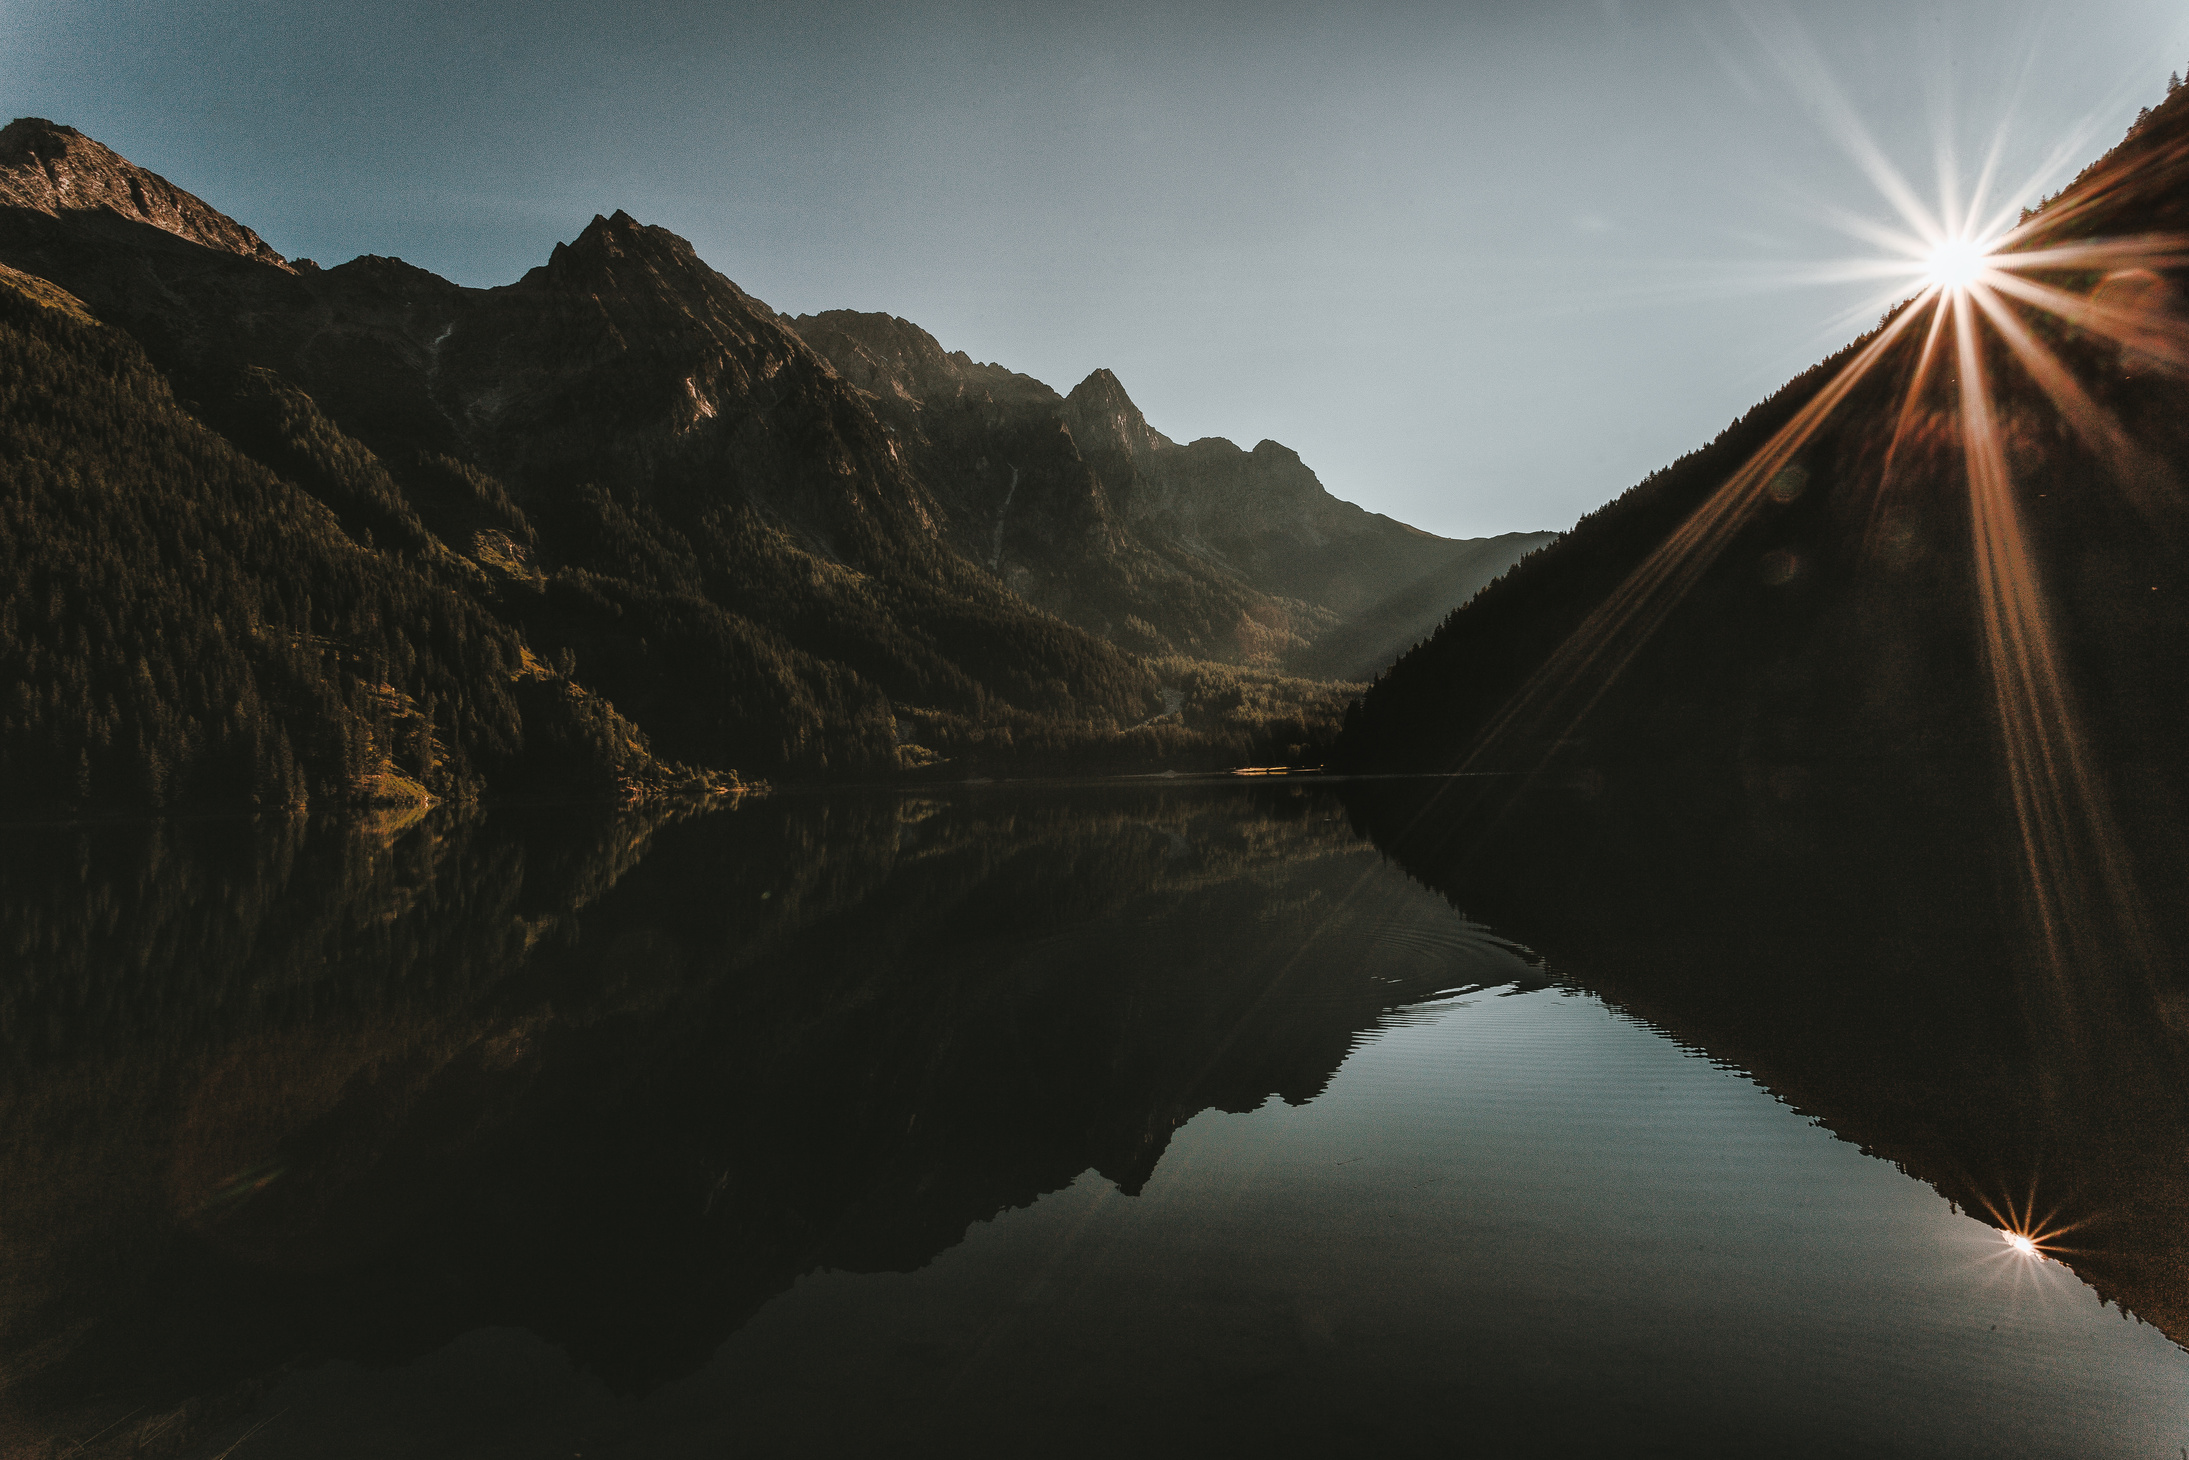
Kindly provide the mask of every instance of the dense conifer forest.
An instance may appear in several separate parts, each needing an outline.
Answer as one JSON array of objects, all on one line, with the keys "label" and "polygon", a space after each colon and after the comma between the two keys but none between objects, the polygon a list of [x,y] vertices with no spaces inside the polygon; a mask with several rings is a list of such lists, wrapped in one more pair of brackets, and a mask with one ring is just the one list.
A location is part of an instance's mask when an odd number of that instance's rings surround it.
[{"label": "dense conifer forest", "polygon": [[[701,263],[681,239],[617,215],[505,290],[463,290],[391,259],[288,265],[248,231],[65,127],[25,120],[0,132],[0,162],[32,205],[0,198],[0,667],[0,806],[13,814],[408,803],[498,795],[635,799],[720,793],[757,778],[803,781],[1210,769],[1307,756],[1334,734],[1349,685],[1288,677],[1273,666],[1140,656],[1028,602],[958,544],[948,515],[858,394],[770,311]],[[138,196],[184,198],[180,217],[127,218]],[[47,174],[71,179],[66,207],[40,195]]]},{"label": "dense conifer forest", "polygon": [[[193,419],[130,337],[99,324],[71,297],[11,271],[0,279],[0,647],[11,681],[0,715],[0,784],[11,807],[301,806],[318,799],[399,801],[475,795],[490,775],[628,797],[706,778],[653,759],[641,734],[606,704],[530,658],[519,635],[457,587],[456,576],[377,463],[311,411],[309,401],[254,377],[239,390],[238,411],[257,416],[270,452],[323,489],[315,497]],[[368,542],[375,526],[390,549],[376,552],[345,534],[343,518]]]},{"label": "dense conifer forest", "polygon": [[[632,797],[734,784],[733,777],[654,754],[789,773],[1011,772],[1213,766],[1294,755],[1334,725],[1343,688],[1192,661],[1166,662],[1176,708],[1163,713],[1154,671],[1063,625],[1008,610],[847,593],[817,604],[793,551],[769,552],[764,524],[718,516],[700,525],[714,547],[778,570],[734,585],[734,600],[808,620],[843,656],[819,660],[708,596],[700,551],[659,513],[603,487],[580,487],[558,524],[576,559],[544,572],[535,561],[539,534],[499,481],[448,456],[420,453],[404,472],[414,491],[271,371],[243,371],[211,410],[225,437],[184,406],[134,341],[52,286],[10,270],[0,291],[0,548],[9,595],[0,613],[0,656],[16,670],[0,725],[0,780],[14,809],[259,806],[476,797],[487,788]],[[1018,693],[1001,699],[935,645],[1014,636],[1018,653],[990,667]],[[1137,725],[1084,717],[1070,686],[1089,686],[1152,709]],[[468,530],[476,555],[459,557],[426,522]],[[923,708],[893,715],[891,690]],[[590,684],[571,677],[583,654]]]}]

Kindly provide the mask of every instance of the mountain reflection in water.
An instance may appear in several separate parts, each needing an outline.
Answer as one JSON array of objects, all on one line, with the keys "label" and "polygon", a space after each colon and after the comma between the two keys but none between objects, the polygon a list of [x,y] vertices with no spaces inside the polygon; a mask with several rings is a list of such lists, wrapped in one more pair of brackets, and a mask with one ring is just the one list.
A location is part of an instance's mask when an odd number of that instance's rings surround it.
[{"label": "mountain reflection in water", "polygon": [[1521,790],[1511,778],[1356,785],[1347,797],[1353,815],[1393,857],[1476,915],[1547,953],[1561,975],[1754,1077],[1847,1139],[1893,1161],[2004,1231],[2034,1234],[2098,1290],[2182,1342],[2189,1341],[2189,959],[2189,903],[2179,893],[2189,868],[2178,776],[2122,766],[2121,858],[2147,890],[2129,929],[2092,888],[2068,888],[2067,958],[2050,958],[2037,928],[2012,809],[1995,777],[1909,762],[1729,780],[1605,766],[1545,775]]},{"label": "mountain reflection in water", "polygon": [[[2030,1040],[1940,1045],[1923,995],[1895,1007],[1910,1025],[1874,1049],[1830,1045],[1852,1029],[1749,985],[1783,950],[1773,920],[1722,920],[1723,936],[1583,914],[1552,892],[1512,912],[1554,964],[1495,936],[1389,862],[1355,821],[1473,912],[1448,844],[1406,838],[1393,790],[1166,786],[775,798],[709,816],[440,812],[412,825],[185,823],[43,832],[4,853],[6,1224],[0,1235],[7,1452],[217,1455],[861,1453],[884,1447],[1020,1452],[1256,1442],[1384,1449],[1480,1440],[1494,1453],[1563,1453],[1580,1444],[1725,1452],[2140,1453],[2178,1443],[2189,1362],[2154,1331],[2111,1315],[2060,1265],[2006,1254],[1995,1232],[1585,992],[1579,979],[1714,1054],[1793,1071],[1804,1107],[1965,1203],[1989,1182],[2014,1200],[2072,1164],[2041,1144],[2038,1170],[1994,1171],[2003,1146],[1922,1103],[1963,1078],[1977,1100],[2046,1075]],[[2124,1286],[2105,1261],[2172,1262],[2173,1248],[2073,1263],[2167,1323],[2168,1290]],[[2146,1190],[2077,1168],[2080,1198],[2132,1210]],[[1723,1051],[1681,1022],[1728,999]],[[1522,857],[1482,884],[1491,903],[1524,878]],[[1897,967],[1913,983],[1935,948],[1918,938]],[[2107,1241],[2161,1241],[2131,1219]]]}]

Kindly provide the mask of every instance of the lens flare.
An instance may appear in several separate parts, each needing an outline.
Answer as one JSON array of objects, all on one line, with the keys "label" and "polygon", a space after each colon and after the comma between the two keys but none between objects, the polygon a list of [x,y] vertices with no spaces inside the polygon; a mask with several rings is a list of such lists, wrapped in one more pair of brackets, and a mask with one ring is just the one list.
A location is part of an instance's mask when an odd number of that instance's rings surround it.
[{"label": "lens flare", "polygon": [[[1609,592],[1487,725],[1452,769],[1464,772],[1495,765],[1513,739],[1553,747],[1565,742],[1731,543],[1780,495],[1774,485],[1857,386],[1888,362],[1908,380],[1881,467],[1869,481],[1848,483],[1871,494],[1873,545],[1883,546],[1895,503],[1913,487],[1898,469],[1907,442],[1957,445],[1970,512],[1975,617],[1997,725],[2003,773],[2020,834],[2023,889],[2047,964],[2065,980],[2076,965],[2085,928],[2138,960],[2149,954],[2143,907],[2078,716],[2006,447],[2016,417],[2001,403],[2027,382],[2111,468],[2116,487],[2149,516],[2154,487],[2175,480],[2074,375],[2051,342],[2074,337],[2110,344],[2127,367],[2189,374],[2189,308],[2176,307],[2163,272],[2189,265],[2189,235],[2104,235],[2102,217],[2117,201],[2148,199],[2189,157],[2179,126],[2164,150],[2126,143],[2038,208],[2020,208],[2048,174],[2041,171],[2010,190],[1995,185],[2003,145],[1996,140],[1972,185],[1963,190],[1943,154],[1937,203],[1928,205],[1879,148],[1813,57],[1796,45],[1781,60],[1895,214],[1895,224],[1844,215],[1837,221],[1873,253],[1831,266],[1830,279],[1875,279],[1887,288],[1869,307],[1888,307],[1883,320],[1765,443]],[[1942,412],[1932,385],[1943,373],[1950,403]]]},{"label": "lens flare", "polygon": [[2071,1246],[2065,1241],[2096,1215],[2089,1212],[2074,1220],[2063,1220],[2059,1206],[2040,1207],[2038,1175],[2033,1170],[2026,1196],[2018,1200],[2011,1193],[1996,1201],[1988,1195],[1977,1195],[1967,1215],[1985,1221],[1996,1231],[2002,1245],[1994,1251],[1994,1259],[2014,1271],[2034,1270],[2049,1261],[2069,1262],[2078,1252],[2087,1255],[2089,1249]]}]

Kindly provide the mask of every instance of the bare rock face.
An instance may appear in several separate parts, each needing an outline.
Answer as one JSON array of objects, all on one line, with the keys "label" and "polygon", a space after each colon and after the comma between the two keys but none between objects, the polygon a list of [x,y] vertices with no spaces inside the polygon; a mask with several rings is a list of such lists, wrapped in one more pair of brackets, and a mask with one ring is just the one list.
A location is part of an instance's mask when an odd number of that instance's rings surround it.
[{"label": "bare rock face", "polygon": [[1083,452],[1099,451],[1120,453],[1136,465],[1145,466],[1159,452],[1175,444],[1152,428],[1112,371],[1102,368],[1093,372],[1065,398],[1064,416]]},{"label": "bare rock face", "polygon": [[67,213],[107,210],[124,219],[152,226],[186,240],[285,270],[292,267],[254,232],[154,173],[137,166],[73,128],[38,118],[19,118],[0,131],[0,206],[28,208],[58,218]]},{"label": "bare rock face", "polygon": [[993,363],[976,363],[964,351],[945,351],[932,335],[912,322],[893,316],[845,310],[796,317],[790,325],[850,383],[891,406],[919,408],[943,404],[1002,407],[1017,405],[1056,408],[1062,399],[1045,383]]},{"label": "bare rock face", "polygon": [[1112,370],[1097,368],[1063,397],[1036,379],[950,351],[909,321],[882,314],[833,311],[790,323],[868,402],[943,504],[958,546],[1040,606],[1133,650],[1237,661],[1335,677],[1371,673],[1549,534],[1457,541],[1438,537],[1333,497],[1295,451],[1271,440],[1247,450],[1216,436],[1181,445],[1152,427]]},{"label": "bare rock face", "polygon": [[[1228,660],[1271,657],[1255,615],[1269,616],[1269,598],[1222,567],[1132,533],[1126,518],[1138,474],[1122,431],[1148,432],[1138,410],[1105,370],[1108,391],[1083,386],[1068,399],[1034,378],[948,350],[915,324],[886,314],[832,311],[794,319],[793,326],[865,400],[938,504],[946,534],[958,551],[994,573],[1024,599],[1133,652]],[[1105,435],[1103,418],[1118,420]]]},{"label": "bare rock face", "polygon": [[586,482],[628,482],[644,494],[751,507],[820,559],[882,574],[919,562],[926,573],[938,544],[936,513],[882,423],[773,310],[701,260],[686,239],[618,212],[594,220],[514,284],[473,293],[434,355],[433,397],[471,450],[512,480],[550,493]]}]

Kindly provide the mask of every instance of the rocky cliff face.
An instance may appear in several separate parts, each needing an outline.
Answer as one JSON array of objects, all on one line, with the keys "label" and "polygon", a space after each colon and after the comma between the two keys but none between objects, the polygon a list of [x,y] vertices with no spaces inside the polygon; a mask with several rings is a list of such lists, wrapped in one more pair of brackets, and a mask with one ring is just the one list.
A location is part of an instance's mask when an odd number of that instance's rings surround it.
[{"label": "rocky cliff face", "polygon": [[836,311],[792,320],[793,327],[858,389],[938,504],[943,532],[960,553],[997,575],[1022,598],[1138,654],[1176,654],[1235,662],[1253,659],[1261,633],[1253,613],[1267,597],[1173,544],[1144,540],[1127,529],[1130,466],[1113,472],[1100,452],[1083,450],[1071,427],[1066,400],[1041,381],[943,349],[924,329],[888,315]]},{"label": "rocky cliff face", "polygon": [[1151,464],[1158,453],[1175,447],[1172,441],[1152,428],[1112,371],[1099,368],[1074,387],[1063,403],[1062,416],[1084,452],[1097,456],[1115,453],[1140,468]]},{"label": "rocky cliff face", "polygon": [[58,218],[68,214],[110,213],[119,219],[149,225],[186,240],[285,270],[291,266],[253,231],[148,170],[136,166],[75,129],[37,118],[22,118],[0,130],[0,206],[29,209]]},{"label": "rocky cliff face", "polygon": [[935,572],[936,513],[873,413],[773,311],[701,261],[685,240],[619,213],[592,221],[580,235],[510,287],[478,292],[436,347],[431,379],[434,402],[464,438],[514,478],[547,493],[586,481],[641,481],[652,496],[688,496],[715,511],[740,506],[760,511],[809,554],[873,574],[911,563]]},{"label": "rocky cliff face", "polygon": [[885,410],[919,409],[932,404],[978,404],[993,408],[1058,406],[1062,399],[1045,383],[994,364],[975,363],[963,351],[947,352],[929,333],[906,320],[887,315],[841,310],[797,317],[791,325],[849,382],[885,402]]},{"label": "rocky cliff face", "polygon": [[796,318],[793,325],[888,422],[952,517],[955,538],[1032,600],[1129,648],[1278,666],[1319,676],[1372,673],[1550,533],[1457,541],[1439,538],[1332,497],[1293,450],[1267,440],[1248,452],[1219,437],[1180,445],[1152,427],[1112,371],[1096,370],[1065,396],[1024,375],[946,351],[925,330],[889,315],[837,311]]}]

